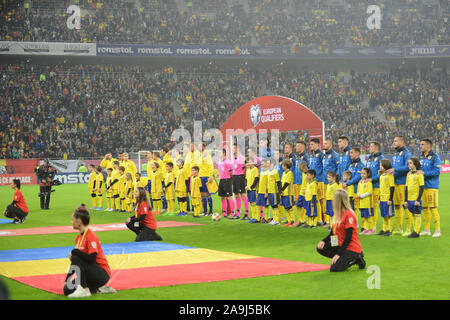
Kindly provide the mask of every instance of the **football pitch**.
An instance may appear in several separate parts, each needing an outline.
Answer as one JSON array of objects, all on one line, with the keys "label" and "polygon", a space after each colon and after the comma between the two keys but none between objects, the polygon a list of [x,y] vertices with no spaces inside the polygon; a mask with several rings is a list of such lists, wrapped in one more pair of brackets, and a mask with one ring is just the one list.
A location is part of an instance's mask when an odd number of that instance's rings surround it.
[{"label": "football pitch", "polygon": [[[360,239],[367,264],[366,270],[359,270],[357,265],[342,273],[332,273],[328,271],[306,272],[283,275],[201,283],[126,290],[121,290],[113,295],[94,295],[88,299],[128,300],[150,299],[163,300],[179,299],[198,300],[267,300],[386,299],[450,299],[450,293],[448,289],[450,257],[449,239],[450,235],[450,174],[441,175],[439,206],[442,236],[438,238],[426,237],[411,239],[397,235],[386,237],[374,235],[361,235]],[[164,243],[174,244],[256,256],[329,265],[330,261],[316,253],[316,244],[329,233],[326,228],[305,229],[297,228],[286,228],[264,224],[250,224],[246,221],[222,219],[214,223],[210,217],[193,218],[161,215],[156,217],[158,221],[166,220],[205,224],[201,226],[171,227],[158,229]],[[67,226],[71,224],[71,215],[80,203],[85,203],[89,209],[92,204],[86,185],[68,185],[55,186],[50,206],[51,210],[40,210],[37,186],[23,186],[22,188],[30,213],[25,224],[0,224],[0,230],[55,226]],[[73,246],[76,233],[21,236],[0,236],[0,250]],[[68,298],[31,287],[8,278],[1,277],[9,290],[11,299],[29,299],[52,300]],[[96,232],[103,244],[135,241],[135,234],[127,230]],[[100,211],[91,211],[91,224],[123,223],[130,214]],[[9,187],[0,187],[1,211],[13,200],[13,190]],[[371,288],[373,274],[366,271],[379,270],[379,289]],[[218,197],[214,196],[214,211],[221,213],[221,205]],[[381,229],[381,220],[379,216],[377,230]],[[435,229],[432,223],[431,232]]]}]

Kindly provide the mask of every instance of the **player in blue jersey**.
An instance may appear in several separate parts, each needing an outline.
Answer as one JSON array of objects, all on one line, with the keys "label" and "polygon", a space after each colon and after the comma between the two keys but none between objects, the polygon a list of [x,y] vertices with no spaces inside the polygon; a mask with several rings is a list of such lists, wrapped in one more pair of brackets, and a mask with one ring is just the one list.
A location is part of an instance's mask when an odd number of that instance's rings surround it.
[{"label": "player in blue jersey", "polygon": [[[386,174],[393,174],[395,183],[394,202],[395,211],[396,217],[396,230],[392,234],[403,234],[403,223],[404,209],[403,204],[404,202],[406,178],[409,171],[408,162],[412,155],[410,151],[406,148],[405,144],[405,140],[403,136],[395,136],[393,145],[395,149],[395,152],[392,158],[392,169],[388,170]],[[411,213],[406,212],[405,219],[412,219]]]},{"label": "player in blue jersey", "polygon": [[332,149],[333,147],[333,143],[331,139],[327,138],[324,142],[324,152],[323,165],[324,187],[324,194],[326,195],[328,183],[328,181],[327,177],[329,172],[337,172],[339,161],[339,156],[337,152]]},{"label": "player in blue jersey", "polygon": [[310,170],[314,170],[316,174],[315,178],[317,183],[317,200],[318,198],[317,205],[318,217],[317,221],[319,226],[323,225],[323,217],[325,206],[325,200],[324,187],[323,164],[324,153],[320,149],[320,140],[317,138],[312,138],[310,141],[310,154],[309,158],[308,167]]},{"label": "player in blue jersey", "polygon": [[371,171],[371,176],[373,188],[373,194],[371,214],[373,215],[375,223],[375,227],[377,222],[379,207],[380,192],[379,179],[380,175],[379,173],[381,160],[385,159],[385,156],[380,152],[381,146],[379,142],[374,141],[370,142],[369,149],[370,154],[366,161],[365,167],[369,168]]},{"label": "player in blue jersey", "polygon": [[350,154],[349,139],[349,138],[345,136],[342,136],[338,138],[339,155],[339,160],[337,172],[341,179],[341,182],[343,179],[343,172],[347,171],[349,166],[351,162]]},{"label": "player in blue jersey", "polygon": [[438,211],[439,175],[440,177],[441,164],[441,160],[438,154],[434,153],[432,149],[433,142],[429,139],[422,139],[420,143],[420,148],[421,154],[420,158],[421,170],[417,173],[423,173],[425,185],[424,193],[422,198],[424,218],[424,229],[419,235],[431,235],[430,230],[431,218],[432,216],[435,227],[435,232],[432,237],[441,237],[440,226],[440,217]]},{"label": "player in blue jersey", "polygon": [[[360,158],[360,152],[361,154],[360,148],[356,147],[352,147],[350,151],[351,162],[348,168],[348,169],[352,174],[352,178],[349,180],[343,183],[343,188],[349,187],[353,186],[354,193],[355,195],[357,194],[357,190],[358,184],[361,179],[361,171],[364,167],[362,162]],[[358,200],[357,200],[355,196],[354,203],[355,211],[358,210],[359,206]]]},{"label": "player in blue jersey", "polygon": [[[303,161],[309,164],[309,158],[308,154],[306,150],[306,143],[303,141],[299,141],[296,143],[294,157],[295,162],[295,166],[291,167],[294,175],[294,198],[297,204],[300,194],[301,186],[303,181],[303,177],[304,173],[300,170],[299,165]],[[295,213],[297,218],[298,226],[302,224],[300,220],[301,215],[305,208],[296,206],[295,209]]]}]

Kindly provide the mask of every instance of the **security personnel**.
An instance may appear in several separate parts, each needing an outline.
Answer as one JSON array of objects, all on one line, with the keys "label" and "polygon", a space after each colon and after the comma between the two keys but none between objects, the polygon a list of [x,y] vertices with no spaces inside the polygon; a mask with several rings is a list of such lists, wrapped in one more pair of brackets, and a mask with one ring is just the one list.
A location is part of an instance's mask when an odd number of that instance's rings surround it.
[{"label": "security personnel", "polygon": [[338,145],[340,150],[339,155],[339,160],[337,172],[340,177],[342,182],[342,178],[343,172],[348,170],[349,166],[352,161],[350,157],[350,149],[352,149],[348,146],[349,142],[349,141],[348,137],[344,136],[342,136],[338,138]]},{"label": "security personnel", "polygon": [[[360,148],[356,147],[354,147],[350,149],[350,157],[352,161],[349,166],[348,169],[352,174],[352,178],[346,182],[342,183],[344,188],[353,186],[354,190],[354,193],[357,194],[357,188],[358,184],[361,179],[361,171],[364,167],[362,162],[360,158],[360,152],[361,154]],[[358,207],[358,204],[355,198],[355,211]]]},{"label": "security personnel", "polygon": [[394,203],[397,227],[395,232],[392,234],[403,234],[403,222],[404,208],[402,204],[405,202],[404,195],[405,197],[405,189],[406,179],[407,175],[410,170],[408,166],[408,161],[412,155],[410,151],[405,147],[405,141],[403,136],[395,136],[393,145],[395,149],[395,152],[392,158],[392,169],[386,171],[388,174],[393,173],[394,175],[395,186],[394,195]]},{"label": "security personnel", "polygon": [[324,188],[323,165],[324,153],[320,149],[320,141],[317,137],[310,140],[310,147],[311,153],[309,157],[308,168],[311,170],[315,170],[316,174],[317,190],[317,199],[319,200],[318,204],[320,204],[320,208],[318,208],[318,225],[322,225],[324,209],[325,209],[324,201],[325,197]]},{"label": "security personnel", "polygon": [[423,172],[425,185],[424,193],[422,199],[424,215],[424,230],[419,235],[430,235],[431,215],[435,226],[435,232],[432,237],[441,237],[440,228],[440,217],[437,209],[438,205],[439,179],[441,167],[441,161],[440,156],[432,151],[432,141],[429,139],[422,139],[420,145],[420,150],[422,153],[420,157],[421,169],[418,173]]},{"label": "security personnel", "polygon": [[376,223],[378,215],[379,207],[379,199],[380,193],[379,176],[380,164],[381,160],[386,159],[382,152],[380,152],[381,146],[379,142],[374,141],[370,143],[369,148],[370,154],[366,161],[365,166],[371,170],[371,176],[373,188],[373,199],[372,204],[373,208],[371,210],[374,217],[375,223]]}]

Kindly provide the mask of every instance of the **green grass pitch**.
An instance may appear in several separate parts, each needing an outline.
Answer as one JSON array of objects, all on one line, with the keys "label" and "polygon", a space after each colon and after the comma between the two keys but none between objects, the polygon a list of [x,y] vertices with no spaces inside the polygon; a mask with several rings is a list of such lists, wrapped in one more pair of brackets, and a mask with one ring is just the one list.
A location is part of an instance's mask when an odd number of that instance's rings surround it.
[{"label": "green grass pitch", "polygon": [[[159,299],[163,300],[178,299],[200,300],[204,299],[235,300],[271,299],[295,300],[310,299],[314,300],[335,299],[450,299],[448,287],[450,276],[447,269],[450,264],[450,248],[448,240],[450,236],[450,182],[450,175],[442,174],[439,207],[442,234],[442,238],[422,237],[414,240],[399,236],[386,237],[375,236],[360,236],[368,267],[375,264],[380,270],[380,289],[369,289],[367,283],[371,274],[354,266],[346,272],[333,274],[328,271],[313,272],[206,283],[120,291],[114,295],[93,295],[90,299]],[[328,232],[324,227],[310,230],[255,224],[249,224],[245,221],[225,220],[214,222],[207,216],[196,220],[191,217],[159,216],[158,220],[172,220],[201,223],[206,225],[188,227],[162,228],[158,230],[165,242],[258,256],[323,264],[329,264],[330,260],[318,255],[315,250],[316,245]],[[23,192],[31,211],[25,225],[0,224],[0,231],[6,229],[62,225],[70,225],[71,214],[80,203],[85,203],[91,208],[91,201],[86,185],[63,185],[55,188],[56,192],[52,194],[51,211],[39,210],[38,186],[23,186]],[[75,234],[0,237],[0,250],[68,246],[74,245]],[[13,299],[66,299],[65,297],[45,292],[3,277]],[[131,242],[136,237],[129,230],[97,232],[102,243]],[[95,211],[91,213],[91,224],[115,223],[125,221],[127,214]],[[9,187],[0,187],[1,210],[12,201],[13,190]],[[215,195],[214,200],[215,211],[220,212],[221,203]],[[377,229],[381,227],[380,217]]]}]

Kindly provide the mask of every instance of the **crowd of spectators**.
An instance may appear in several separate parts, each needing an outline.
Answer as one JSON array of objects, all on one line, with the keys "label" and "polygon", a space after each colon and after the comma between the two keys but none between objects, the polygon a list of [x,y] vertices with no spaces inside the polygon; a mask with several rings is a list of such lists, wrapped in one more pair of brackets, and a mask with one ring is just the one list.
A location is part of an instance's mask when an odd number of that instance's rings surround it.
[{"label": "crowd of spectators", "polygon": [[[200,66],[154,68],[114,65],[45,65],[22,62],[17,64],[0,64],[0,158],[21,158],[44,157],[73,159],[78,158],[96,158],[108,152],[151,150],[171,144],[171,135],[174,129],[184,127],[191,130],[193,120],[203,121],[203,129],[220,128],[233,112],[243,104],[256,97],[268,94],[287,96],[301,102],[309,107],[326,122],[326,134],[336,140],[339,135],[348,135],[354,144],[362,146],[364,152],[369,141],[376,140],[382,142],[384,151],[390,151],[394,135],[399,133],[406,136],[410,147],[417,151],[417,139],[428,137],[435,141],[439,150],[450,150],[449,129],[449,85],[447,74],[399,71],[386,73],[367,74],[361,73],[299,72],[280,67],[261,70],[251,69],[245,65],[223,66],[208,64]],[[386,118],[375,117],[371,111],[377,111]],[[299,132],[297,136],[303,136],[305,132]]]},{"label": "crowd of spectators", "polygon": [[[441,0],[438,6],[432,6],[420,0],[346,0],[340,1],[318,0],[243,0],[239,2],[227,0],[208,0],[184,1],[184,5],[179,5],[173,0],[131,0],[127,1],[109,0],[96,2],[95,0],[56,1],[44,0],[0,0],[0,40],[117,43],[195,44],[260,45],[316,46],[325,50],[329,46],[375,46],[445,44],[449,43],[448,21],[450,11],[447,0]],[[81,28],[72,30],[67,29],[66,21],[69,15],[65,11],[70,4],[78,4],[82,10]],[[366,23],[370,15],[366,11],[368,6],[374,4],[379,5],[382,11],[381,30],[368,30]]]}]

